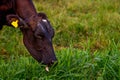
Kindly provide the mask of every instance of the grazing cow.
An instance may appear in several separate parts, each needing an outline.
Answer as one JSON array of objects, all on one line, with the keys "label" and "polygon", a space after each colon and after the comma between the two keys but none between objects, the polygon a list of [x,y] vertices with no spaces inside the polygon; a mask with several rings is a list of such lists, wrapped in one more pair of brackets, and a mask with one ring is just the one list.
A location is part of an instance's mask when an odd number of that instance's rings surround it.
[{"label": "grazing cow", "polygon": [[52,65],[53,63],[57,61],[56,56],[55,56],[52,44],[52,39],[54,35],[54,31],[50,23],[47,18],[47,16],[43,13],[37,13],[32,1],[33,0],[0,0],[0,29],[2,29],[3,25],[6,25],[14,27],[19,27],[23,34],[23,39],[24,45],[25,45],[27,49],[34,58],[39,62],[48,66]]}]

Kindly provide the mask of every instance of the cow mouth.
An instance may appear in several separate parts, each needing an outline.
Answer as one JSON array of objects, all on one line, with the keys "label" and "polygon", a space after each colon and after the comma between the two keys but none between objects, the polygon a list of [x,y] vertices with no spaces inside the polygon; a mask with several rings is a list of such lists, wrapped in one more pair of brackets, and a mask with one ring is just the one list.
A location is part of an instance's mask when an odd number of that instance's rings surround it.
[{"label": "cow mouth", "polygon": [[53,67],[57,66],[58,62],[56,61],[54,61],[54,62],[45,66],[45,69],[48,73],[50,71],[49,68],[51,67],[55,68]]}]

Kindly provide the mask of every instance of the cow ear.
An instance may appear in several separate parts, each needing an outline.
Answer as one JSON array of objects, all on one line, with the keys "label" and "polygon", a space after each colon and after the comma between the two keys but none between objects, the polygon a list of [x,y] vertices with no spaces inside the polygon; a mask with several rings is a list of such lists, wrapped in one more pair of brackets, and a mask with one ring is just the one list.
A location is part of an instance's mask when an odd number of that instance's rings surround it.
[{"label": "cow ear", "polygon": [[15,15],[7,15],[6,17],[8,24],[8,25],[12,26],[16,28],[19,26],[19,17]]},{"label": "cow ear", "polygon": [[6,18],[7,22],[9,23],[7,24],[16,28],[21,27],[19,28],[24,28],[22,27],[27,28],[27,25],[24,20],[22,20],[19,16],[15,15],[14,15],[10,14],[12,15],[7,15]]},{"label": "cow ear", "polygon": [[47,19],[47,17],[45,13],[40,12],[39,14],[38,12],[38,16],[42,18],[43,19]]}]

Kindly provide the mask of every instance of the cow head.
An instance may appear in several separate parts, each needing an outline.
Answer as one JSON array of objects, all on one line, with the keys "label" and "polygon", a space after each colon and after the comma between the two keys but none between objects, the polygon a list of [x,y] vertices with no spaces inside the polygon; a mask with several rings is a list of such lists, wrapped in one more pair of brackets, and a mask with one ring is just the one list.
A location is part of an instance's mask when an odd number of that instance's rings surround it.
[{"label": "cow head", "polygon": [[48,66],[52,65],[53,63],[57,61],[53,48],[52,43],[52,39],[54,35],[54,31],[52,27],[45,14],[44,13],[40,13],[36,16],[32,16],[32,17],[25,20],[21,19],[19,16],[13,15],[8,15],[7,18],[8,24],[10,24],[12,26],[17,27],[19,26],[23,34],[23,41],[26,47],[32,56],[39,62],[44,64]]}]

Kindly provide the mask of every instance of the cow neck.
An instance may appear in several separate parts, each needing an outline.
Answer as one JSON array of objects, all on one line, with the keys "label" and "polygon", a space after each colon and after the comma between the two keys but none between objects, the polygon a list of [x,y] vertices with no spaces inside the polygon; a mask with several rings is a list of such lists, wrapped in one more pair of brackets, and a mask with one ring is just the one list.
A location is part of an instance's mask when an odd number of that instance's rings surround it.
[{"label": "cow neck", "polygon": [[19,14],[19,17],[23,18],[21,19],[26,19],[32,17],[33,15],[37,15],[37,12],[33,4],[32,0],[15,0],[16,4],[15,2],[15,11],[18,16]]},{"label": "cow neck", "polygon": [[12,5],[10,1],[4,0],[5,1],[1,1],[0,6],[0,11],[6,11],[11,9],[12,7]]}]

